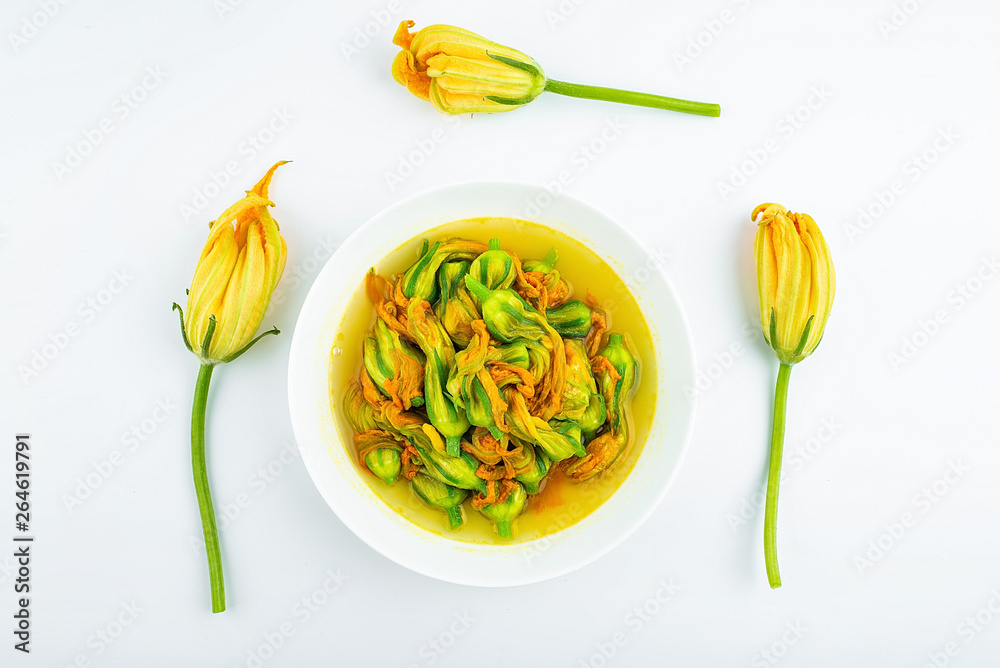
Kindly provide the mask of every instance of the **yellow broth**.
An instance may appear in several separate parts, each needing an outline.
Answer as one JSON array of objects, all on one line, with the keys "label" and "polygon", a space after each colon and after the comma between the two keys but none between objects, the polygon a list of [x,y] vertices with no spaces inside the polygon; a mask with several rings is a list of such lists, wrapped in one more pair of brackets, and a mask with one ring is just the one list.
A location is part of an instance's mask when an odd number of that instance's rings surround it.
[{"label": "yellow broth", "polygon": [[507,218],[478,218],[456,221],[439,226],[404,244],[376,266],[376,272],[388,278],[405,271],[418,257],[423,239],[435,240],[446,237],[460,237],[487,243],[490,238],[499,236],[502,248],[519,256],[522,260],[543,258],[553,247],[558,250],[559,258],[555,267],[572,287],[572,298],[583,299],[590,291],[608,314],[609,330],[624,333],[631,349],[639,361],[638,383],[631,404],[632,440],[627,453],[609,475],[586,482],[575,483],[559,474],[548,474],[541,492],[530,499],[526,510],[515,523],[513,540],[503,540],[497,536],[491,521],[472,508],[468,500],[462,505],[466,523],[456,531],[450,531],[444,511],[427,507],[402,478],[390,488],[361,466],[353,446],[353,433],[342,412],[345,389],[350,379],[355,378],[362,366],[362,343],[376,316],[361,281],[352,299],[337,335],[330,366],[331,404],[358,473],[388,506],[423,529],[457,540],[475,543],[506,544],[533,540],[554,533],[583,519],[607,500],[621,484],[632,468],[649,432],[656,405],[654,342],[638,305],[623,281],[613,269],[583,244],[559,232],[535,223]]}]

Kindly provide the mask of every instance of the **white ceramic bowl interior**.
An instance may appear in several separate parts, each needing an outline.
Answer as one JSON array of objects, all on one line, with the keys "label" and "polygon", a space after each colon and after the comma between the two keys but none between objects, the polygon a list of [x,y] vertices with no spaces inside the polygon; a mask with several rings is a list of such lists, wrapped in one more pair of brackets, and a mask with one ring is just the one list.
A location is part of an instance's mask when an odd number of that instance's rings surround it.
[{"label": "white ceramic bowl interior", "polygon": [[[563,575],[597,559],[628,537],[657,507],[677,471],[687,445],[695,404],[681,389],[694,385],[694,354],[688,326],[672,285],[639,240],[619,223],[585,203],[565,195],[554,197],[542,187],[506,182],[474,182],[443,187],[412,196],[375,215],[338,248],[317,277],[303,305],[292,339],[288,380],[290,415],[304,464],[321,494],[343,523],[372,548],[401,565],[428,576],[455,583],[482,586],[509,586],[537,582]],[[486,216],[521,218],[548,226],[583,242],[627,281],[656,342],[657,395],[655,419],[632,471],[612,497],[586,518],[556,533],[537,540],[506,545],[474,544],[426,531],[389,508],[361,478],[353,459],[353,444],[345,442],[330,406],[328,373],[331,352],[347,306],[369,268],[408,241],[446,222]]]}]

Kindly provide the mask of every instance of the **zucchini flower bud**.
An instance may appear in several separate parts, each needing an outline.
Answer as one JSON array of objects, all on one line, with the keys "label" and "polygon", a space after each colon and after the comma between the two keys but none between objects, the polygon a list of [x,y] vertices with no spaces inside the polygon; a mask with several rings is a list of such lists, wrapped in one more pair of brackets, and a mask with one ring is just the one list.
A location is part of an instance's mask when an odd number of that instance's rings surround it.
[{"label": "zucchini flower bud", "polygon": [[568,96],[611,101],[709,116],[719,116],[719,105],[692,102],[655,95],[568,83],[547,79],[538,64],[524,53],[488,40],[467,30],[447,25],[431,25],[411,34],[409,30],[415,22],[408,20],[401,22],[392,42],[403,49],[396,57],[392,66],[393,78],[416,96],[429,101],[442,113],[455,114],[474,112],[502,112],[518,108],[530,102],[545,90]]},{"label": "zucchini flower bud", "polygon": [[[288,161],[281,161],[272,166],[264,176],[244,198],[226,210],[214,221],[209,224],[210,234],[202,252],[189,288],[186,314],[181,310],[182,330],[186,346],[200,358],[203,364],[213,365],[234,360],[261,338],[253,338],[266,312],[272,294],[282,274],[287,254],[285,242],[279,232],[279,226],[267,210],[274,204],[268,199],[268,188],[275,170]],[[279,333],[275,328],[260,335]]]},{"label": "zucchini flower bud", "polygon": [[411,299],[421,299],[430,302],[437,301],[437,272],[443,263],[455,261],[471,261],[487,250],[483,244],[473,241],[455,238],[437,241],[431,246],[425,239],[419,259],[404,272],[402,279],[402,290],[405,297]]},{"label": "zucchini flower bud", "polygon": [[795,364],[812,353],[821,340],[832,305],[835,291],[835,274],[829,249],[821,232],[813,219],[805,214],[791,213],[783,206],[776,204],[762,204],[753,210],[752,217],[758,225],[755,241],[755,251],[761,319],[765,338],[783,364]]},{"label": "zucchini flower bud", "polygon": [[463,347],[468,345],[473,336],[471,324],[480,317],[474,301],[465,287],[464,278],[469,269],[469,263],[464,261],[442,263],[438,273],[439,296],[434,310],[448,334],[455,343]]},{"label": "zucchini flower bud", "polygon": [[765,561],[768,580],[772,588],[781,587],[781,582],[776,553],[776,517],[784,434],[787,397],[791,368],[814,351],[822,338],[835,295],[835,273],[829,249],[821,232],[813,219],[806,214],[792,213],[779,204],[762,204],[753,210],[751,218],[758,224],[754,247],[761,319],[764,336],[780,361],[776,385],[765,509],[764,540]]},{"label": "zucchini flower bud", "polygon": [[483,253],[472,262],[468,273],[489,289],[496,290],[510,288],[517,276],[513,259],[507,252],[501,249],[499,238],[492,238],[489,242],[487,251]]},{"label": "zucchini flower bud", "polygon": [[621,334],[611,333],[607,344],[599,353],[608,362],[598,372],[598,379],[608,412],[607,429],[587,444],[585,455],[567,466],[566,474],[574,480],[583,481],[611,470],[623,456],[630,444],[630,431],[628,406],[638,377],[638,364]]},{"label": "zucchini flower bud", "polygon": [[561,410],[557,417],[575,421],[580,421],[590,405],[591,397],[597,393],[597,386],[591,370],[591,366],[583,342],[577,339],[571,339],[564,342],[567,360],[566,371],[566,381]]},{"label": "zucchini flower bud", "polygon": [[418,407],[423,406],[424,367],[425,361],[424,355],[405,341],[380,318],[377,318],[372,331],[365,341],[363,347],[363,356],[364,364],[373,382],[400,410],[407,410],[412,406]]},{"label": "zucchini flower bud", "polygon": [[455,366],[455,352],[452,342],[444,328],[426,301],[412,298],[407,309],[407,324],[408,332],[426,356],[424,391],[425,406],[431,423],[446,439],[448,455],[458,456],[461,437],[471,426],[463,409],[455,404],[454,398],[445,394],[445,385]]},{"label": "zucchini flower bud", "polygon": [[580,300],[571,300],[555,308],[546,308],[546,318],[551,326],[562,336],[566,338],[584,338],[590,330],[592,310]]},{"label": "zucchini flower bud", "polygon": [[441,482],[424,473],[418,473],[411,481],[412,488],[419,498],[427,505],[433,508],[444,510],[447,516],[450,528],[455,530],[461,527],[465,521],[461,505],[468,496],[468,491],[451,486]]},{"label": "zucchini flower bud", "polygon": [[494,503],[484,503],[484,499],[478,496],[473,498],[473,505],[485,516],[494,522],[497,533],[501,538],[508,539],[513,538],[513,523],[519,515],[523,513],[527,505],[527,494],[523,486],[515,482],[505,480],[504,491]]},{"label": "zucchini flower bud", "polygon": [[440,112],[450,114],[508,111],[530,102],[543,91],[546,81],[541,69],[533,59],[519,51],[497,44],[471,32],[453,26],[433,25],[411,34],[408,29],[414,25],[414,21],[402,21],[392,41],[403,49],[396,57],[392,66],[393,77],[415,95],[431,102]]},{"label": "zucchini flower bud", "polygon": [[389,433],[384,431],[369,431],[355,436],[355,444],[358,450],[360,462],[373,474],[380,479],[388,486],[393,485],[398,478],[402,467],[401,458],[403,447],[397,439]]}]

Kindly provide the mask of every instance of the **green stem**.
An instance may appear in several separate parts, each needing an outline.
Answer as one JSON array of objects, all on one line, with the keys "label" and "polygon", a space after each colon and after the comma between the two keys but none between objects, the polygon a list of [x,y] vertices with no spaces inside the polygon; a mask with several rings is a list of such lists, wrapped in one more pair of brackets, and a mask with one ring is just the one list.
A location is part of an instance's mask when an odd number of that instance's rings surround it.
[{"label": "green stem", "polygon": [[764,547],[766,568],[769,585],[772,589],[780,587],[781,583],[777,560],[776,539],[776,526],[778,495],[780,477],[784,435],[788,387],[792,365],[781,363],[776,383],[771,444],[766,497],[764,535]]},{"label": "green stem", "polygon": [[448,518],[450,527],[452,530],[456,530],[463,525],[462,511],[460,506],[455,506],[446,509],[446,513]]},{"label": "green stem", "polygon": [[558,94],[579,98],[609,101],[619,103],[656,108],[698,115],[716,117],[720,116],[720,107],[716,104],[697,102],[662,96],[610,88],[575,84],[548,79],[545,85],[545,90]]},{"label": "green stem", "polygon": [[207,472],[205,452],[205,420],[207,399],[213,366],[208,364],[202,364],[196,382],[192,412],[191,430],[192,464],[195,487],[199,506],[210,575],[213,613],[225,611],[225,595],[220,546]]}]

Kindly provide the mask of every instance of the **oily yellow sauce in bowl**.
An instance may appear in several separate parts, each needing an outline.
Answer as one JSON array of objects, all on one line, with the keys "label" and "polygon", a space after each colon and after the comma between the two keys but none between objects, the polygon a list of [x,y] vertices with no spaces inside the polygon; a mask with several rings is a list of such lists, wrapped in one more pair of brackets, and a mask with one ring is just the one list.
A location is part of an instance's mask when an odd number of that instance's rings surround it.
[{"label": "oily yellow sauce in bowl", "polygon": [[405,271],[417,259],[423,241],[455,237],[487,243],[491,238],[498,237],[504,250],[515,254],[523,260],[543,258],[554,247],[560,254],[556,268],[573,289],[572,298],[582,299],[590,292],[608,316],[608,331],[622,333],[639,362],[639,374],[628,412],[632,426],[630,443],[625,455],[607,475],[578,483],[557,472],[548,475],[539,493],[530,497],[526,510],[515,523],[513,539],[498,538],[491,521],[464,503],[465,524],[455,531],[449,529],[443,512],[425,505],[402,477],[392,486],[387,486],[359,463],[353,444],[353,433],[343,413],[345,389],[362,367],[362,343],[376,318],[362,281],[356,288],[340,326],[329,358],[330,404],[357,473],[384,504],[421,529],[469,543],[506,544],[533,541],[569,527],[588,516],[611,497],[631,471],[649,435],[657,403],[655,343],[638,303],[617,273],[582,242],[549,227],[517,218],[485,217],[459,220],[439,225],[406,242],[375,265],[377,273],[388,278]]}]

